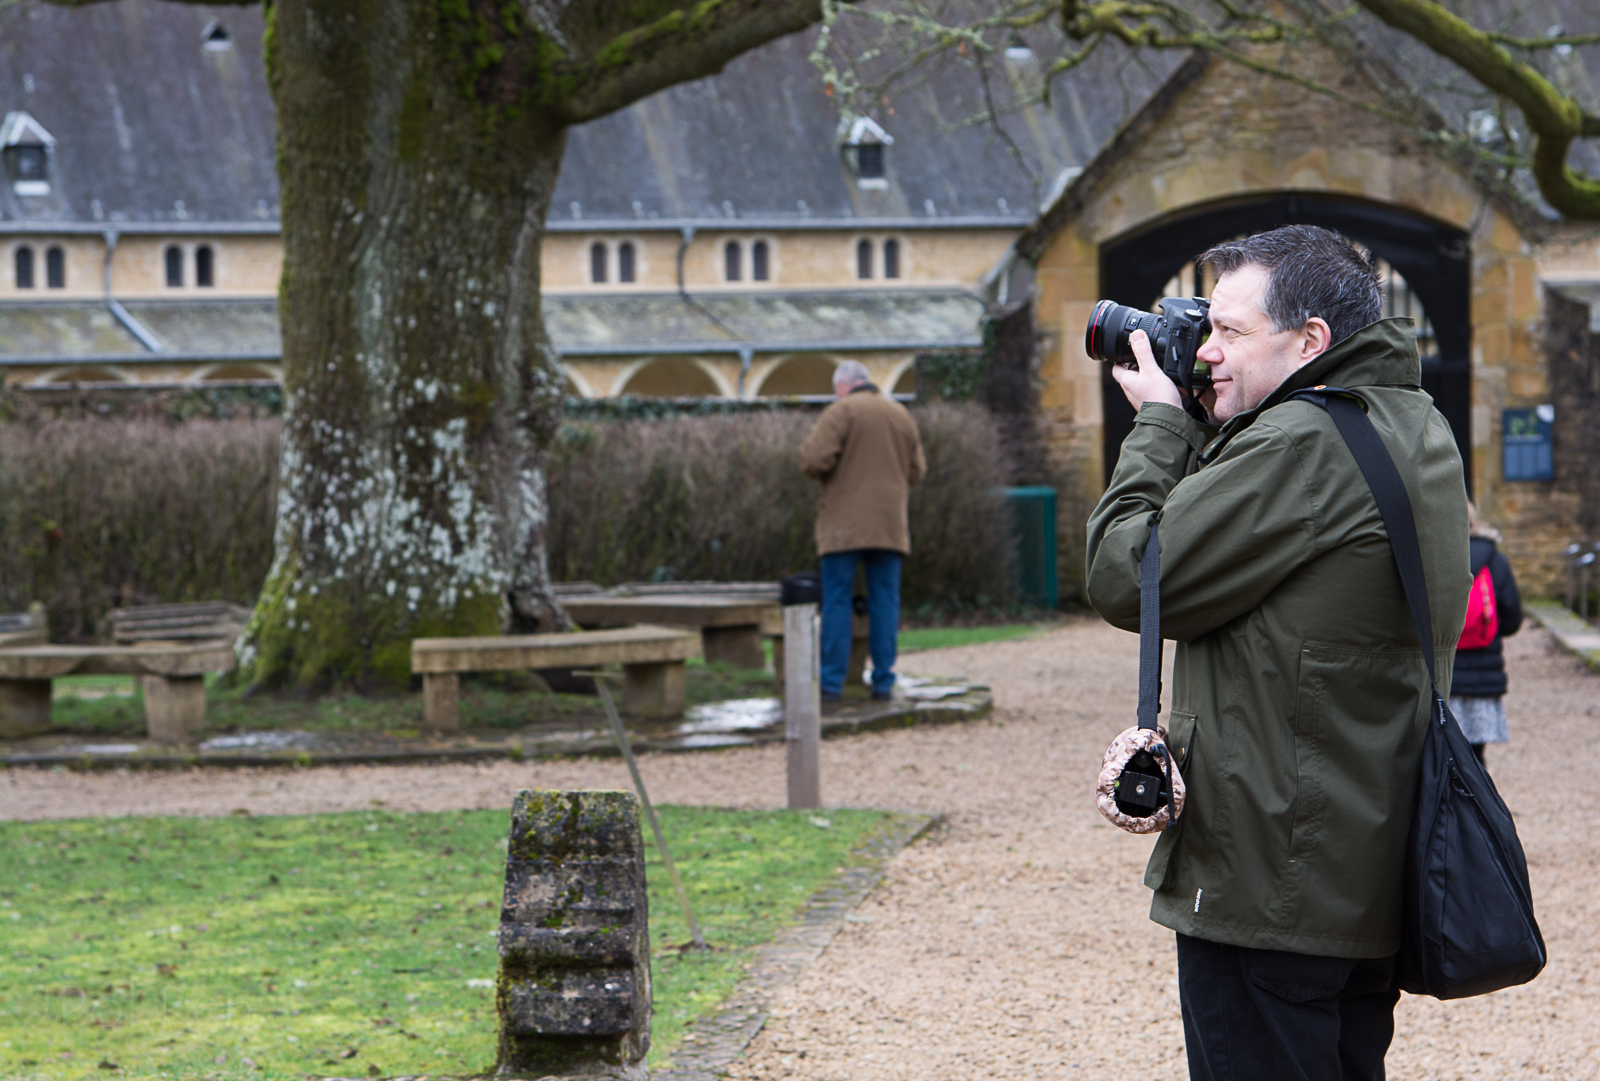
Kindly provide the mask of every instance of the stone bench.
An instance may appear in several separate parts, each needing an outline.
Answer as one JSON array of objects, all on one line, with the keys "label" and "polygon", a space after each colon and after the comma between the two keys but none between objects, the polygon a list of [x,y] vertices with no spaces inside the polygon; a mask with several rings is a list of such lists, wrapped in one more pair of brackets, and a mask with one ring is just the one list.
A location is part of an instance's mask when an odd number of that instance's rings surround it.
[{"label": "stone bench", "polygon": [[233,670],[235,659],[231,642],[212,642],[207,644],[164,646],[104,646],[28,645],[0,649],[0,737],[13,738],[39,733],[49,728],[52,681],[61,676],[95,674],[125,674],[142,678],[148,734],[154,740],[167,743],[185,743],[203,726],[205,713],[205,674]]},{"label": "stone bench", "polygon": [[702,655],[700,635],[693,631],[661,626],[635,626],[618,629],[556,634],[420,639],[412,640],[411,672],[423,676],[425,727],[434,734],[450,734],[460,730],[459,677],[461,673],[559,668],[586,668],[620,663],[624,673],[622,709],[631,715],[651,719],[676,717],[684,711],[686,684],[685,660]]},{"label": "stone bench", "polygon": [[234,641],[240,636],[251,615],[251,610],[225,601],[204,602],[127,607],[110,610],[102,620],[100,637],[122,646],[154,641],[165,642]]},{"label": "stone bench", "polygon": [[598,595],[565,595],[559,599],[573,621],[586,628],[602,628],[646,624],[693,628],[701,634],[704,658],[708,661],[722,661],[740,668],[765,668],[766,661],[761,638],[775,624],[781,636],[781,612],[777,601],[710,594],[680,594],[654,593],[634,596]]}]

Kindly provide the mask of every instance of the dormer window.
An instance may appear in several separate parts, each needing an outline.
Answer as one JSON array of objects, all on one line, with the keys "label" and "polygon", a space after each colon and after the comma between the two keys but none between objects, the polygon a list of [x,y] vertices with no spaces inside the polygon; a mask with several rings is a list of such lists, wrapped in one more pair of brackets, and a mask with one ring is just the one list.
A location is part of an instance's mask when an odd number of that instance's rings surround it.
[{"label": "dormer window", "polygon": [[41,196],[50,194],[49,173],[49,156],[55,142],[54,137],[26,112],[16,111],[7,114],[0,126],[0,150],[15,193],[24,196]]},{"label": "dormer window", "polygon": [[855,119],[851,124],[848,135],[841,149],[848,168],[855,174],[858,188],[878,191],[888,187],[885,148],[895,141],[875,120],[863,116]]},{"label": "dormer window", "polygon": [[229,34],[220,21],[213,20],[206,25],[202,32],[202,47],[204,51],[213,52],[227,51],[233,49],[233,43]]}]

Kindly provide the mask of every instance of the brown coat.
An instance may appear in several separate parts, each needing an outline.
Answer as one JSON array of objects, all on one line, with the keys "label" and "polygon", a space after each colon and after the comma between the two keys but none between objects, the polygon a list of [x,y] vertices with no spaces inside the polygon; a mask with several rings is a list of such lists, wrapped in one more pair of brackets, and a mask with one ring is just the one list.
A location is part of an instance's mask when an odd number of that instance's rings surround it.
[{"label": "brown coat", "polygon": [[818,510],[816,539],[819,555],[858,549],[885,549],[910,554],[907,503],[910,485],[918,483],[926,474],[926,463],[916,424],[906,408],[868,385],[826,408],[800,449],[800,466],[807,475],[822,480],[823,490]]}]

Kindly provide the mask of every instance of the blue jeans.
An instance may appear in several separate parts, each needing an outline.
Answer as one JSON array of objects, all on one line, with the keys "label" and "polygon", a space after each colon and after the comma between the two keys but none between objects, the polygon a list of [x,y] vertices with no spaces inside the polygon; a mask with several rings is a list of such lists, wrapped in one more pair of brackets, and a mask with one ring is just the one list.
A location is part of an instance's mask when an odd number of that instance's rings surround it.
[{"label": "blue jeans", "polygon": [[888,695],[896,681],[893,670],[897,655],[900,580],[903,557],[899,552],[880,549],[858,549],[824,555],[821,560],[822,590],[821,666],[820,687],[822,694],[840,695],[850,660],[852,632],[852,592],[858,562],[864,564],[868,596],[873,692]]}]

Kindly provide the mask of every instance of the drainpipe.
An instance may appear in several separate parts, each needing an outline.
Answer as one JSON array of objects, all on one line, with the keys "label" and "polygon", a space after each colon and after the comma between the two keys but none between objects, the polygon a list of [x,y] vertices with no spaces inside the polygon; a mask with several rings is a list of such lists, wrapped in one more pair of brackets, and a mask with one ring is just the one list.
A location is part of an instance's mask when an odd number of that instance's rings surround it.
[{"label": "drainpipe", "polygon": [[679,295],[688,300],[685,285],[685,261],[686,253],[695,236],[696,228],[692,225],[686,225],[680,228],[681,242],[676,256],[677,284]]},{"label": "drainpipe", "polygon": [[112,259],[119,237],[118,230],[106,230],[103,235],[105,242],[105,252],[103,266],[103,285],[106,304],[113,317],[151,352],[162,352],[163,348],[158,339],[145,327],[113,296],[112,283]]},{"label": "drainpipe", "polygon": [[752,365],[753,357],[753,346],[747,343],[741,343],[738,348],[738,352],[740,359],[740,370],[737,387],[737,398],[741,401],[746,400],[746,381]]}]

